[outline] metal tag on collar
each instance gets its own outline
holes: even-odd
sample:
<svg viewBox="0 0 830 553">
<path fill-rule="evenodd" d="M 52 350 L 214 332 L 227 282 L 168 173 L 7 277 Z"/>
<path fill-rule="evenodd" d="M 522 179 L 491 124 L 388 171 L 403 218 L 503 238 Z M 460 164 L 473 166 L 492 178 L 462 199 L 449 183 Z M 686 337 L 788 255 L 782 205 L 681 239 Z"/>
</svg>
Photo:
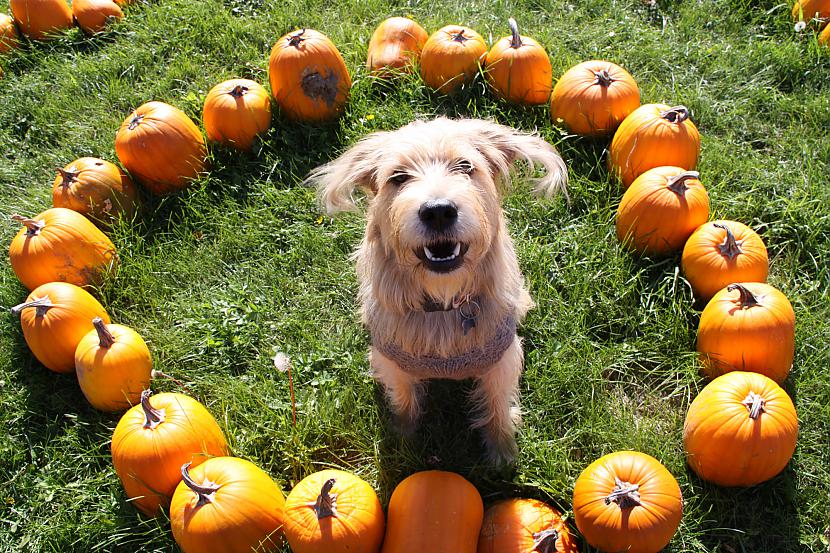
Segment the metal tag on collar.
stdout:
<svg viewBox="0 0 830 553">
<path fill-rule="evenodd" d="M 462 320 L 461 324 L 465 336 L 473 328 L 476 326 L 476 318 L 480 315 L 481 309 L 480 305 L 473 300 L 471 300 L 469 295 L 466 295 L 462 301 L 456 306 L 456 301 L 453 306 L 457 308 Z"/>
</svg>

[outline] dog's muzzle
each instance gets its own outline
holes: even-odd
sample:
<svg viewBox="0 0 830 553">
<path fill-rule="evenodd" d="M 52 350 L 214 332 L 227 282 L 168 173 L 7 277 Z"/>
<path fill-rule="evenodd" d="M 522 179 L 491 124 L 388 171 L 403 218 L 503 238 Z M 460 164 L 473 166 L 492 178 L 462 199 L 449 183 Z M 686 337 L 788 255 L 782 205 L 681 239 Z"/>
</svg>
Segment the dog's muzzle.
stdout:
<svg viewBox="0 0 830 553">
<path fill-rule="evenodd" d="M 435 272 L 446 273 L 458 268 L 463 263 L 463 257 L 470 245 L 452 239 L 441 237 L 416 250 L 416 254 L 428 269 Z M 435 234 L 450 234 L 458 219 L 458 210 L 455 203 L 447 199 L 435 199 L 423 203 L 419 209 L 418 214 L 419 219 L 426 229 Z"/>
</svg>

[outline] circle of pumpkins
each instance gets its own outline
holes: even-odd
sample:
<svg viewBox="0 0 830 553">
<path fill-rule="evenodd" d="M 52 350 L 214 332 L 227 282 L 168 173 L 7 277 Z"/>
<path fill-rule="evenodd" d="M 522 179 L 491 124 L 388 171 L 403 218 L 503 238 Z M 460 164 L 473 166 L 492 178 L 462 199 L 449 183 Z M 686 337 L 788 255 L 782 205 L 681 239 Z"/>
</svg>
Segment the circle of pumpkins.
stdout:
<svg viewBox="0 0 830 553">
<path fill-rule="evenodd" d="M 132 504 L 149 517 L 168 510 L 174 538 L 185 553 L 274 549 L 287 540 L 294 553 L 328 552 L 377 553 L 578 551 L 575 539 L 559 512 L 536 499 L 505 499 L 485 510 L 476 487 L 456 473 L 434 470 L 411 474 L 392 493 L 386 518 L 374 489 L 357 475 L 336 469 L 316 472 L 298 483 L 287 497 L 268 474 L 250 462 L 231 456 L 222 430 L 204 406 L 186 394 L 151 392 L 152 362 L 148 347 L 134 330 L 111 322 L 105 309 L 84 287 L 100 283 L 119 261 L 113 244 L 91 220 L 105 228 L 114 218 L 134 216 L 137 190 L 130 176 L 111 162 L 83 157 L 56 171 L 52 208 L 32 218 L 14 215 L 22 227 L 8 251 L 13 272 L 32 293 L 11 312 L 19 314 L 24 337 L 34 356 L 51 371 L 76 374 L 83 394 L 96 409 L 124 413 L 112 436 L 112 463 Z M 552 120 L 579 135 L 611 138 L 607 167 L 626 189 L 616 214 L 617 235 L 626 248 L 647 256 L 665 256 L 682 249 L 681 267 L 698 300 L 708 301 L 700 317 L 697 348 L 705 375 L 713 379 L 691 403 L 684 426 L 684 447 L 690 467 L 702 478 L 723 486 L 749 486 L 768 480 L 784 469 L 794 452 L 798 426 L 794 405 L 781 386 L 794 360 L 794 312 L 785 295 L 765 283 L 768 270 L 767 250 L 757 233 L 737 221 L 709 221 L 709 199 L 696 168 L 701 139 L 686 107 L 640 103 L 639 88 L 630 73 L 610 62 L 592 59 L 568 70 L 553 88 L 549 55 L 536 40 L 520 35 L 516 20 L 509 20 L 510 33 L 488 49 L 482 35 L 463 25 L 448 25 L 430 35 L 410 18 L 392 17 L 379 24 L 369 42 L 366 71 L 383 80 L 417 68 L 427 86 L 447 94 L 467 85 L 482 70 L 496 97 L 515 104 L 549 104 Z M 574 485 L 573 510 L 576 527 L 590 544 L 604 551 L 657 552 L 668 544 L 682 519 L 682 498 L 677 481 L 657 459 L 637 451 L 619 451 L 602 457 L 586 467 Z M 200 130 L 181 110 L 161 102 L 147 102 L 127 117 L 116 134 L 115 151 L 122 166 L 153 195 L 180 191 L 205 170 L 206 146 Z M 321 122 L 338 117 L 347 101 L 352 79 L 338 49 L 322 32 L 300 28 L 278 39 L 270 54 L 270 89 L 283 117 L 296 121 Z M 267 91 L 255 81 L 236 79 L 217 84 L 204 99 L 203 120 L 208 140 L 249 151 L 256 137 L 271 127 L 271 102 Z M 30 19 L 26 0 L 10 1 L 19 31 L 37 40 L 72 24 L 72 13 L 62 0 L 42 0 Z M 73 0 L 74 16 L 87 32 L 108 17 L 121 18 L 120 8 L 108 0 Z M 13 22 L 0 16 L 0 48 L 17 40 Z M 814 10 L 825 18 L 814 0 L 801 0 L 793 16 Z"/>
</svg>

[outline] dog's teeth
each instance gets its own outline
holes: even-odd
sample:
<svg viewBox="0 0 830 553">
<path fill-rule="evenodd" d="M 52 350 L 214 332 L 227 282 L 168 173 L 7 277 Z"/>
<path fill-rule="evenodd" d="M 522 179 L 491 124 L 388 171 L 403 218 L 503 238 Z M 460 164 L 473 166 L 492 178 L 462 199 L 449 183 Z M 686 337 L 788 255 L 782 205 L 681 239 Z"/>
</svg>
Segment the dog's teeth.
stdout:
<svg viewBox="0 0 830 553">
<path fill-rule="evenodd" d="M 461 244 L 462 243 L 458 242 L 455 247 L 454 250 L 452 257 L 454 258 L 457 257 L 460 253 L 461 248 Z"/>
<path fill-rule="evenodd" d="M 424 247 L 424 253 L 428 260 L 435 262 L 440 262 L 451 261 L 457 258 L 460 254 L 461 246 L 460 242 L 455 245 L 454 252 L 450 256 L 442 258 L 436 257 L 428 247 Z"/>
</svg>

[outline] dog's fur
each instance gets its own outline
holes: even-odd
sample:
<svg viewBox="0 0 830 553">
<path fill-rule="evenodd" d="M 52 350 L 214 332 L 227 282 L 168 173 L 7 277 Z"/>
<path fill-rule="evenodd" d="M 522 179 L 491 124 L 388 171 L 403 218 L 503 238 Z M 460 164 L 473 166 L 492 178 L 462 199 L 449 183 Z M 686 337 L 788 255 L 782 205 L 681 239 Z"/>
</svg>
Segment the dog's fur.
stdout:
<svg viewBox="0 0 830 553">
<path fill-rule="evenodd" d="M 361 187 L 368 197 L 367 224 L 364 239 L 354 254 L 360 285 L 359 297 L 363 319 L 370 331 L 373 347 L 369 357 L 374 376 L 383 386 L 393 410 L 406 425 L 415 425 L 420 414 L 425 378 L 444 377 L 448 374 L 412 374 L 379 350 L 378 344 L 387 344 L 408 354 L 442 358 L 462 356 L 477 347 L 486 347 L 505 319 L 519 323 L 533 304 L 522 279 L 500 201 L 509 188 L 512 165 L 517 159 L 544 166 L 547 174 L 536 182 L 536 193 L 546 197 L 565 190 L 568 170 L 555 148 L 540 138 L 492 122 L 472 119 L 456 120 L 441 118 L 426 122 L 417 121 L 392 132 L 379 132 L 369 135 L 332 162 L 313 171 L 308 180 L 317 185 L 322 204 L 331 213 L 355 209 L 354 188 Z M 496 462 L 511 461 L 516 452 L 515 433 L 520 420 L 518 385 L 523 363 L 522 341 L 513 333 L 512 341 L 494 365 L 475 374 L 460 373 L 449 378 L 477 378 L 473 399 L 478 412 L 472 426 L 483 428 L 490 458 Z M 458 267 L 445 273 L 432 270 L 422 251 L 439 240 L 468 245 Z M 457 220 L 451 227 L 437 232 L 425 225 L 418 212 L 427 201 L 452 201 L 457 208 Z M 474 298 L 475 327 L 463 328 L 456 308 L 463 298 Z M 425 300 L 446 310 L 425 310 Z"/>
</svg>

